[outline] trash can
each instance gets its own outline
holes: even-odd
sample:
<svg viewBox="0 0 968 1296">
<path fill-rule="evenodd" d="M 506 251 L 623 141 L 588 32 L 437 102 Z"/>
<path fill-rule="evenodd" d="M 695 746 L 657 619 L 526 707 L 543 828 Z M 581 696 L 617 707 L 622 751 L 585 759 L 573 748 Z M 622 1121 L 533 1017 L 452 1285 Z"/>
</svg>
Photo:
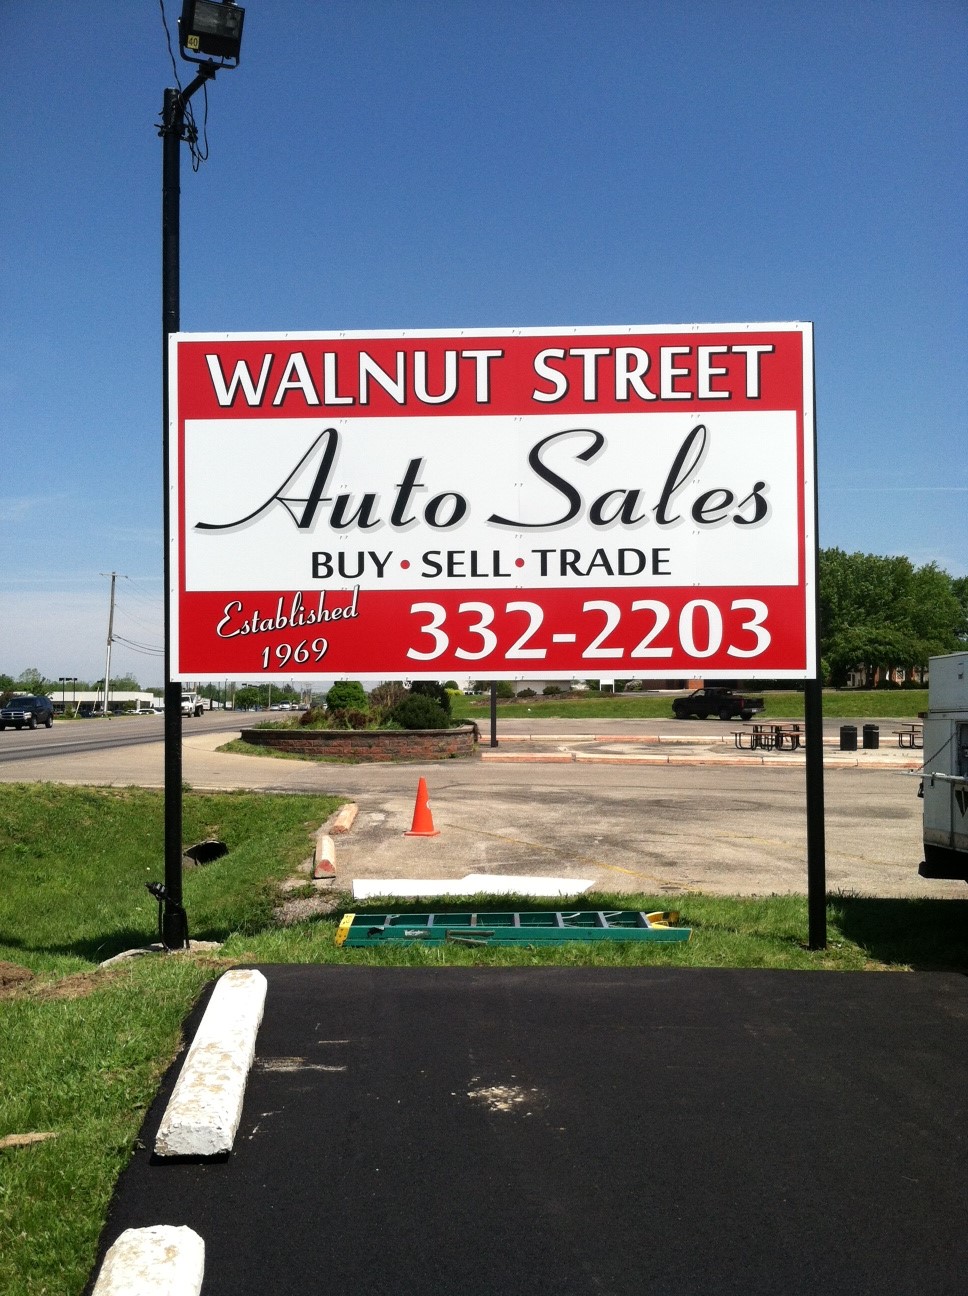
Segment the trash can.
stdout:
<svg viewBox="0 0 968 1296">
<path fill-rule="evenodd" d="M 857 728 L 853 725 L 842 725 L 840 729 L 840 751 L 857 751 Z"/>
<path fill-rule="evenodd" d="M 862 739 L 862 745 L 864 750 L 875 750 L 879 749 L 879 727 L 874 724 L 866 724 L 863 726 Z"/>
</svg>

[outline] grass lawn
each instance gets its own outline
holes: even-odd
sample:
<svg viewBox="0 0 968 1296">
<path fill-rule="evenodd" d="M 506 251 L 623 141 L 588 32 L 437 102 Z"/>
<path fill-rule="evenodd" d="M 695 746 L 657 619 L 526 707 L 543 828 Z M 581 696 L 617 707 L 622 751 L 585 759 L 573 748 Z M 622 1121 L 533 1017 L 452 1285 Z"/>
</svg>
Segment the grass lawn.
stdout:
<svg viewBox="0 0 968 1296">
<path fill-rule="evenodd" d="M 537 697 L 511 702 L 499 702 L 497 712 L 499 718 L 540 718 L 666 719 L 673 723 L 671 697 L 631 697 L 621 694 L 587 693 L 569 698 Z M 825 691 L 823 695 L 824 716 L 830 718 L 855 719 L 879 718 L 916 719 L 919 712 L 927 709 L 927 690 L 914 689 L 861 691 Z M 762 691 L 750 686 L 746 693 L 765 696 L 765 716 L 781 719 L 802 719 L 804 714 L 803 694 L 795 691 Z M 475 720 L 480 724 L 487 723 L 490 715 L 489 697 L 452 695 L 452 713 L 455 718 Z"/>
<path fill-rule="evenodd" d="M 185 873 L 185 901 L 193 937 L 224 941 L 217 957 L 200 954 L 140 958 L 103 970 L 96 965 L 119 950 L 145 945 L 156 937 L 157 907 L 143 883 L 162 878 L 162 794 L 149 791 L 0 785 L 0 1290 L 7 1296 L 78 1296 L 88 1276 L 114 1182 L 129 1156 L 160 1076 L 178 1051 L 182 1021 L 206 981 L 238 961 L 411 965 L 645 965 L 888 971 L 919 967 L 968 968 L 968 901 L 878 900 L 833 895 L 828 902 L 829 948 L 821 953 L 805 950 L 805 897 L 728 898 L 688 895 L 675 901 L 694 935 L 689 945 L 606 943 L 537 950 L 467 947 L 340 949 L 333 939 L 342 907 L 324 917 L 282 928 L 274 917 L 278 882 L 311 854 L 311 835 L 337 805 L 331 797 L 185 793 L 185 841 L 218 835 L 230 848 L 222 860 Z M 666 908 L 668 896 L 583 896 L 581 908 Z M 481 909 L 548 908 L 550 903 L 480 899 Z M 1 1146 L 5 1135 L 54 1135 L 24 1146 Z M 334 897 L 359 913 L 382 909 Z M 13 983 L 17 968 L 31 970 L 34 978 Z M 437 911 L 474 906 L 434 901 Z"/>
</svg>

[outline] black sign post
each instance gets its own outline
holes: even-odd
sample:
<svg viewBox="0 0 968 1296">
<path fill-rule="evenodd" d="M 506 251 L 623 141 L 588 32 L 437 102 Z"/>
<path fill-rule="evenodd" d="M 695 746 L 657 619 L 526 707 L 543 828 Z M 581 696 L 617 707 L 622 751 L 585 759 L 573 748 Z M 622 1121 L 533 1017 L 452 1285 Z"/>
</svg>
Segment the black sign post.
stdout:
<svg viewBox="0 0 968 1296">
<path fill-rule="evenodd" d="M 820 644 L 819 553 L 819 493 L 817 483 L 816 382 L 813 374 L 813 486 L 814 583 L 813 600 L 815 677 L 805 681 L 805 701 L 807 837 L 808 945 L 811 950 L 825 949 L 827 944 L 824 780 L 823 771 L 823 724 Z"/>
<path fill-rule="evenodd" d="M 198 66 L 198 73 L 185 89 L 165 89 L 160 132 L 163 142 L 162 247 L 163 522 L 164 618 L 164 779 L 165 819 L 164 836 L 165 883 L 148 887 L 161 904 L 160 933 L 166 949 L 182 949 L 188 946 L 188 924 L 182 901 L 182 739 L 181 680 L 172 680 L 171 608 L 170 604 L 172 531 L 170 503 L 169 436 L 169 339 L 180 327 L 180 145 L 186 141 L 194 151 L 198 134 L 188 108 L 191 97 L 222 69 L 238 67 L 245 10 L 233 0 L 184 0 L 179 26 L 179 50 L 183 59 Z"/>
<path fill-rule="evenodd" d="M 161 904 L 161 939 L 166 949 L 182 949 L 188 945 L 187 919 L 182 900 L 182 739 L 181 682 L 171 678 L 171 612 L 170 599 L 172 527 L 169 472 L 169 337 L 180 328 L 180 145 L 186 137 L 185 108 L 192 95 L 216 73 L 215 63 L 202 64 L 198 74 L 184 91 L 166 88 L 160 132 L 163 142 L 162 248 L 163 426 L 162 434 L 164 497 L 163 501 L 164 591 L 164 844 L 165 878 L 163 891 L 155 890 Z"/>
</svg>

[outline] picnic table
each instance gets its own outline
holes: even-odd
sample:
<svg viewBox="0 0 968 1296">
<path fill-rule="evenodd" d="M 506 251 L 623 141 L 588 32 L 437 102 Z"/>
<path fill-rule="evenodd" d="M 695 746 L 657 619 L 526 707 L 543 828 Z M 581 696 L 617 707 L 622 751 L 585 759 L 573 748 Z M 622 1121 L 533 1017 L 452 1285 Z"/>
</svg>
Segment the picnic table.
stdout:
<svg viewBox="0 0 968 1296">
<path fill-rule="evenodd" d="M 734 731 L 734 744 L 738 750 L 785 750 L 796 751 L 805 745 L 805 736 L 801 724 L 766 722 L 752 722 L 743 729 Z"/>
<path fill-rule="evenodd" d="M 904 725 L 894 731 L 898 739 L 898 747 L 903 748 L 923 748 L 923 723 L 915 722 Z"/>
</svg>

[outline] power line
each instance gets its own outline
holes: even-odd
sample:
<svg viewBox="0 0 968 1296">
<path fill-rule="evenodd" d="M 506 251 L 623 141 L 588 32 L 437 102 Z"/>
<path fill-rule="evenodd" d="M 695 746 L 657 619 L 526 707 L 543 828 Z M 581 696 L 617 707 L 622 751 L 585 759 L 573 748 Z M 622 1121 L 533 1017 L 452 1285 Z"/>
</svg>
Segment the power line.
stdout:
<svg viewBox="0 0 968 1296">
<path fill-rule="evenodd" d="M 114 642 L 121 643 L 133 651 L 147 655 L 160 657 L 164 655 L 163 648 L 155 646 L 143 644 L 128 639 L 115 633 L 114 638 Z"/>
</svg>

